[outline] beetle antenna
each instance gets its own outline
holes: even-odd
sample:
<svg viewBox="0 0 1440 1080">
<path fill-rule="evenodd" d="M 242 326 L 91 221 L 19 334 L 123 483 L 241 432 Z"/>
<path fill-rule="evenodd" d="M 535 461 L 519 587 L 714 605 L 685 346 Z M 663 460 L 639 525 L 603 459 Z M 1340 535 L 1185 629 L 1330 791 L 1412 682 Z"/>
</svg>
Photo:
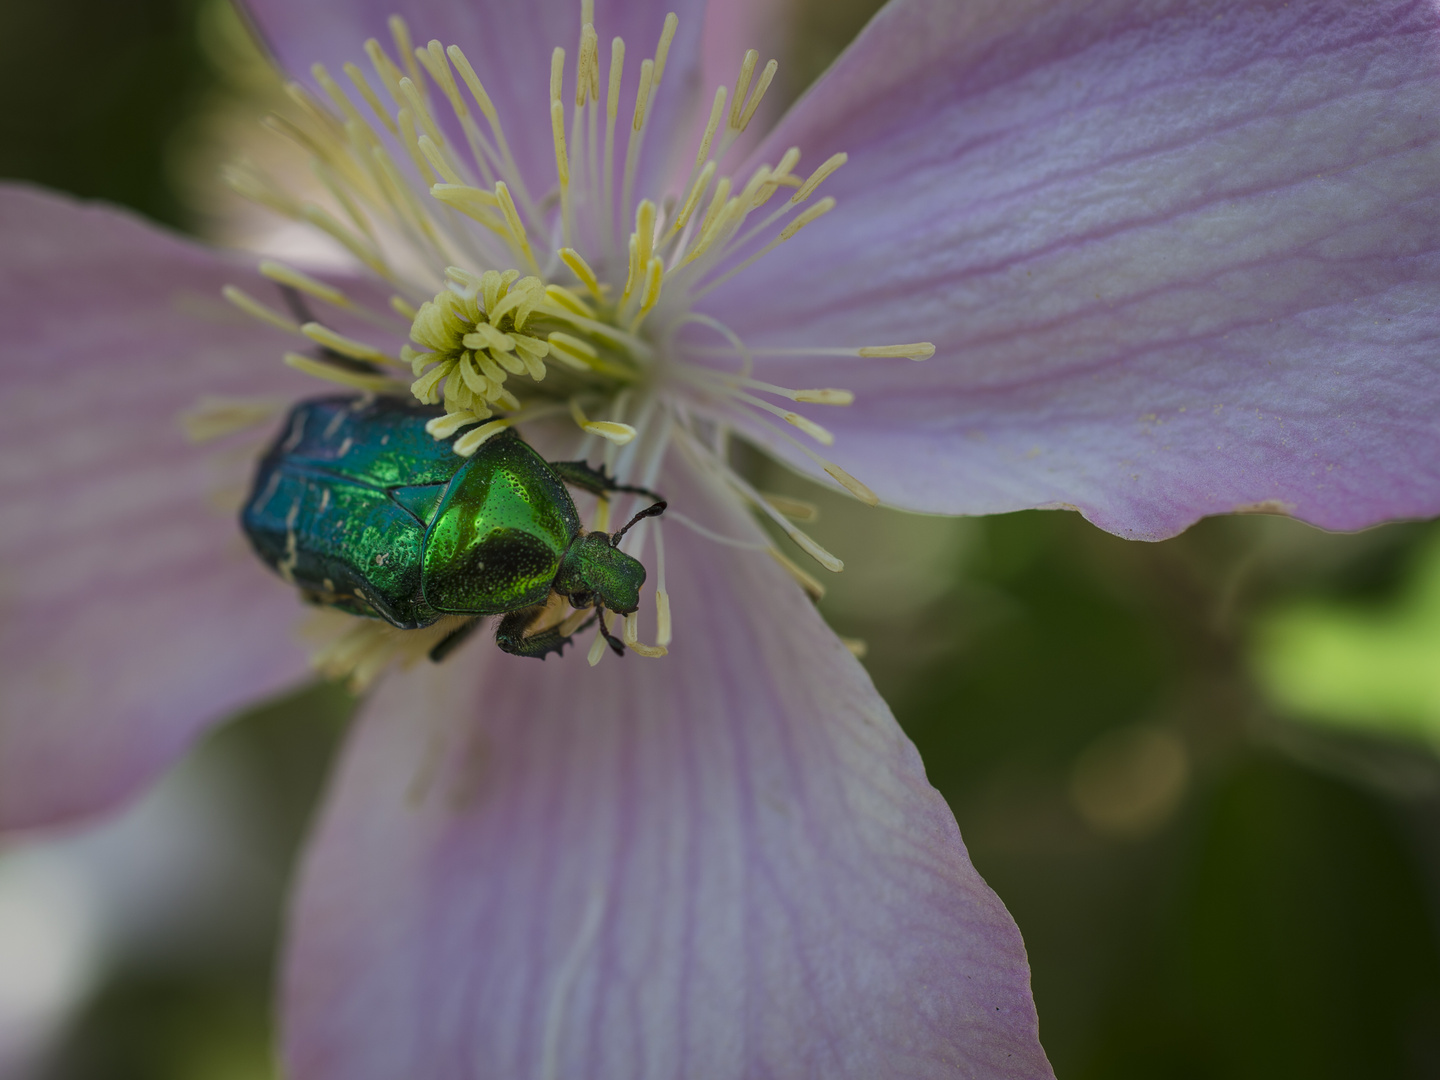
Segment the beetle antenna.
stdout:
<svg viewBox="0 0 1440 1080">
<path fill-rule="evenodd" d="M 615 637 L 608 628 L 605 617 L 605 609 L 597 603 L 596 608 L 599 631 L 614 652 L 619 656 L 623 656 L 625 652 L 625 647 L 622 641 Z"/>
<path fill-rule="evenodd" d="M 664 513 L 667 508 L 668 504 L 665 500 L 660 500 L 639 512 L 621 529 L 611 536 L 612 546 L 617 546 L 628 531 L 640 521 L 646 518 L 659 516 Z"/>
</svg>

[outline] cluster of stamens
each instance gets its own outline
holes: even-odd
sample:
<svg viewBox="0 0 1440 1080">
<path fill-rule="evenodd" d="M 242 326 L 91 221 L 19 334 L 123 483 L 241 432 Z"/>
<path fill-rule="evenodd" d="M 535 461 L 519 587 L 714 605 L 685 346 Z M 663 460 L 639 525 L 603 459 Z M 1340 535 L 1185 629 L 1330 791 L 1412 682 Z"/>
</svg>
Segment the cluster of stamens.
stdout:
<svg viewBox="0 0 1440 1080">
<path fill-rule="evenodd" d="M 260 270 L 287 291 L 348 312 L 394 334 L 407 323 L 410 342 L 394 352 L 338 333 L 302 310 L 285 314 L 232 287 L 226 296 L 250 314 L 309 339 L 319 350 L 286 354 L 287 363 L 320 377 L 372 392 L 408 394 L 446 409 L 427 426 L 438 440 L 453 437 L 456 453 L 471 454 L 502 428 L 540 416 L 569 414 L 586 435 L 603 438 L 605 463 L 617 478 L 651 484 L 671 443 L 775 523 L 822 566 L 838 571 L 842 564 L 794 525 L 795 513 L 756 491 L 726 462 L 722 442 L 693 426 L 697 413 L 722 424 L 740 414 L 800 448 L 853 496 L 873 504 L 877 498 L 865 485 L 812 449 L 833 443 L 830 432 L 789 405 L 845 406 L 854 396 L 842 389 L 789 389 L 753 378 L 754 357 L 781 354 L 924 359 L 935 351 L 927 344 L 761 350 L 749 348 L 735 330 L 694 309 L 694 303 L 831 211 L 836 200 L 811 196 L 847 158 L 838 153 L 801 176 L 797 148 L 741 179 L 720 172 L 726 154 L 755 115 L 778 66 L 747 51 L 734 88 L 718 87 L 684 186 L 666 198 L 634 198 L 640 158 L 678 22 L 669 14 L 653 57 L 642 60 L 634 109 L 622 118 L 620 102 L 626 43 L 616 37 L 603 74 L 591 0 L 581 0 L 581 30 L 571 98 L 565 95 L 565 49 L 554 49 L 549 82 L 549 116 L 555 159 L 555 187 L 538 199 L 521 176 L 494 105 L 464 51 L 435 41 L 416 48 L 402 19 L 390 20 L 398 62 L 373 38 L 364 48 L 390 108 L 358 65 L 345 64 L 350 94 L 319 64 L 311 70 L 333 110 L 296 83 L 287 87 L 297 113 L 269 124 L 306 151 L 332 200 L 330 209 L 295 199 L 251 165 L 238 166 L 227 177 L 235 189 L 290 218 L 315 225 L 396 290 L 388 311 L 367 311 L 337 289 L 290 267 L 267 261 Z M 656 521 L 657 639 L 663 652 L 670 624 L 660 527 Z M 815 580 L 772 547 L 771 552 L 813 595 L 821 591 Z M 602 498 L 592 527 L 604 528 L 611 507 Z M 445 102 L 455 123 L 440 122 L 435 99 Z M 624 624 L 627 643 L 636 644 L 634 616 Z M 697 345 L 695 333 L 718 335 L 715 345 Z M 389 149 L 398 144 L 409 161 L 404 169 Z M 630 541 L 637 550 L 648 533 L 639 527 Z M 624 422 L 626 408 L 638 401 L 634 424 Z M 610 419 L 590 419 L 597 405 Z M 649 425 L 657 435 L 635 440 Z"/>
</svg>

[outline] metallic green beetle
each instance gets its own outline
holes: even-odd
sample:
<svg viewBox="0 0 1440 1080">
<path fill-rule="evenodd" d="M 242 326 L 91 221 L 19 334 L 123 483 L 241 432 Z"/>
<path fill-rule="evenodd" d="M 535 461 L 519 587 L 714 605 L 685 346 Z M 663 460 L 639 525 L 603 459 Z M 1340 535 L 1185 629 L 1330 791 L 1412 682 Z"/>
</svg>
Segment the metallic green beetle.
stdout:
<svg viewBox="0 0 1440 1080">
<path fill-rule="evenodd" d="M 575 606 L 626 615 L 636 610 L 646 574 L 641 562 L 618 550 L 619 539 L 640 519 L 664 512 L 666 501 L 648 490 L 619 484 L 582 462 L 547 462 L 510 428 L 489 440 L 469 459 L 455 454 L 448 440 L 436 440 L 424 428 L 441 410 L 397 397 L 323 397 L 298 403 L 257 469 L 253 489 L 241 513 L 241 525 L 258 555 L 310 601 L 410 629 L 431 625 L 443 615 L 502 616 L 495 640 L 503 651 L 541 658 L 569 642 L 558 626 L 530 634 L 553 591 Z M 657 500 L 616 533 L 584 532 L 566 483 L 599 494 L 631 491 Z M 475 628 L 478 617 L 437 645 L 430 655 L 437 661 Z M 601 619 L 601 631 L 617 654 L 624 649 Z"/>
</svg>

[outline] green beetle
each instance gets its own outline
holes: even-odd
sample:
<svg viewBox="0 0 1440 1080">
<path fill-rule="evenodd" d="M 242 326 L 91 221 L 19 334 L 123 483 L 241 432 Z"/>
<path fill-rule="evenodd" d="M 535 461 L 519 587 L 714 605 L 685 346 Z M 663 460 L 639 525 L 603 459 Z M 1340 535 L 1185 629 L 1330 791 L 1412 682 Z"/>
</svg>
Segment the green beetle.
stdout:
<svg viewBox="0 0 1440 1080">
<path fill-rule="evenodd" d="M 646 574 L 642 563 L 617 549 L 621 538 L 638 520 L 663 513 L 666 501 L 646 489 L 618 484 L 583 462 L 547 462 L 510 428 L 489 440 L 469 459 L 455 454 L 448 440 L 436 440 L 424 426 L 442 411 L 407 399 L 368 396 L 326 397 L 299 402 L 257 468 L 253 488 L 241 512 L 241 525 L 257 554 L 310 601 L 410 629 L 431 625 L 443 615 L 501 616 L 496 642 L 507 653 L 541 658 L 570 642 L 558 626 L 530 633 L 554 592 L 578 608 L 594 607 L 604 637 L 618 654 L 625 647 L 605 626 L 602 609 L 624 615 L 636 611 Z M 616 533 L 585 532 L 566 483 L 600 495 L 630 491 L 656 500 Z M 430 655 L 438 661 L 479 623 L 475 619 L 437 645 Z"/>
</svg>

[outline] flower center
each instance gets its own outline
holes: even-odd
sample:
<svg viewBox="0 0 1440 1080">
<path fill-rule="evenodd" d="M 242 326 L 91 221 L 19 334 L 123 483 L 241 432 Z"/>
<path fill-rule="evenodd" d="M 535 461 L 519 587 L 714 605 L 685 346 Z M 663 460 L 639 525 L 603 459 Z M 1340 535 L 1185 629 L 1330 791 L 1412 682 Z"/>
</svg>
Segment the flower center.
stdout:
<svg viewBox="0 0 1440 1080">
<path fill-rule="evenodd" d="M 736 422 L 765 429 L 811 457 L 839 486 L 864 502 L 878 501 L 868 487 L 814 450 L 834 443 L 829 431 L 791 405 L 845 406 L 854 399 L 846 389 L 789 389 L 752 377 L 756 356 L 783 354 L 921 361 L 935 351 L 929 343 L 749 349 L 738 331 L 699 310 L 706 295 L 830 212 L 836 200 L 815 193 L 847 159 L 837 153 L 803 176 L 795 147 L 745 176 L 724 173 L 726 155 L 754 117 L 778 67 L 747 51 L 734 86 L 716 89 L 685 181 L 637 200 L 641 162 L 678 21 L 667 15 L 654 55 L 641 60 L 633 107 L 621 108 L 627 44 L 616 37 L 602 66 L 591 0 L 580 0 L 580 38 L 567 95 L 566 51 L 554 48 L 547 89 L 555 179 L 522 176 L 497 109 L 462 48 L 435 41 L 415 48 L 403 19 L 389 21 L 398 61 L 373 39 L 364 46 L 373 74 L 346 63 L 347 90 L 319 64 L 311 72 L 331 107 L 296 83 L 287 88 L 296 110 L 269 125 L 305 150 L 327 194 L 324 205 L 295 197 L 251 165 L 233 167 L 226 178 L 240 193 L 327 234 L 394 291 L 388 310 L 369 310 L 334 287 L 291 267 L 267 261 L 259 269 L 285 293 L 288 315 L 232 287 L 225 294 L 246 312 L 309 340 L 309 351 L 287 353 L 285 362 L 310 374 L 372 393 L 407 394 L 445 409 L 426 428 L 467 456 L 507 426 L 567 412 L 587 437 L 574 456 L 588 458 L 601 448 L 604 466 L 619 482 L 651 488 L 672 442 L 780 528 L 823 567 L 836 572 L 843 565 L 797 528 L 791 515 L 753 489 L 726 461 L 724 433 Z M 660 523 L 636 529 L 626 544 L 635 553 L 654 535 L 658 644 L 670 640 Z M 311 299 L 377 328 L 399 347 L 372 344 L 315 317 L 306 305 Z M 773 547 L 770 552 L 812 593 L 819 584 Z M 598 501 L 590 528 L 606 529 L 611 505 Z M 691 527 L 680 500 L 666 519 Z M 626 641 L 635 642 L 634 616 L 626 620 Z"/>
</svg>

